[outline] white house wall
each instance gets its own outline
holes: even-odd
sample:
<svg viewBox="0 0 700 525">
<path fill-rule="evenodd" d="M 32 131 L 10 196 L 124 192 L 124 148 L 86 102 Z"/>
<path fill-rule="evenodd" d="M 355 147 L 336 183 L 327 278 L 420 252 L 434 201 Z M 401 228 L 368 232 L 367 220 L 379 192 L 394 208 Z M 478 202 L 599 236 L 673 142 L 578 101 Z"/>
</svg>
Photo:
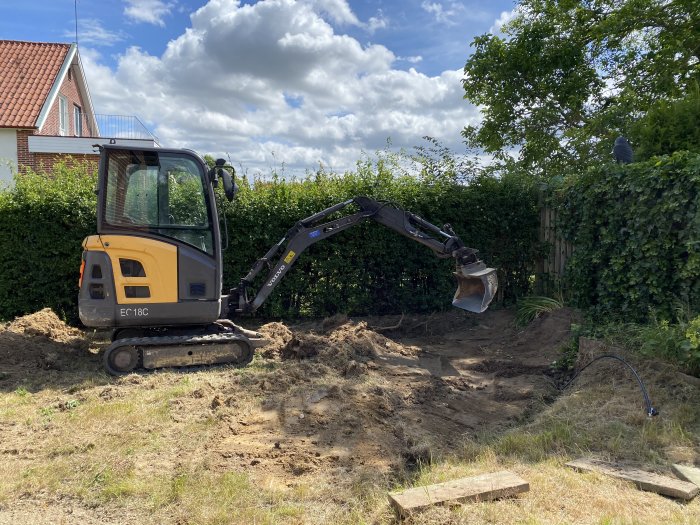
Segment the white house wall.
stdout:
<svg viewBox="0 0 700 525">
<path fill-rule="evenodd" d="M 16 130 L 12 129 L 0 129 L 0 187 L 4 187 L 12 183 L 12 174 L 17 168 L 17 145 Z"/>
</svg>

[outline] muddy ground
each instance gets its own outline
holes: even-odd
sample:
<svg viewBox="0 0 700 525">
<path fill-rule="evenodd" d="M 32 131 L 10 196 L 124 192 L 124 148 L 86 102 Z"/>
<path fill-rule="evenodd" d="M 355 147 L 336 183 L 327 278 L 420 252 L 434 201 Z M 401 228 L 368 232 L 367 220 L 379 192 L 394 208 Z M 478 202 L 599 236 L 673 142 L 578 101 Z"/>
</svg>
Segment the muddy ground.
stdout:
<svg viewBox="0 0 700 525">
<path fill-rule="evenodd" d="M 185 461 L 198 462 L 213 470 L 246 472 L 254 480 L 273 480 L 276 484 L 289 486 L 312 479 L 326 478 L 342 485 L 344 477 L 361 470 L 385 473 L 388 479 L 457 447 L 467 436 L 500 431 L 528 417 L 556 394 L 550 364 L 561 356 L 561 347 L 569 341 L 573 312 L 564 308 L 534 321 L 524 329 L 516 328 L 512 311 L 492 310 L 478 316 L 459 311 L 433 315 L 352 319 L 340 316 L 319 322 L 294 325 L 272 323 L 258 327 L 272 342 L 258 352 L 249 373 L 227 366 L 139 373 L 115 379 L 102 372 L 100 350 L 105 346 L 105 334 L 81 332 L 62 323 L 49 309 L 18 319 L 0 328 L 0 391 L 13 393 L 19 389 L 35 394 L 44 393 L 59 411 L 69 398 L 99 403 L 129 398 L 141 389 L 180 384 L 183 377 L 191 377 L 196 387 L 169 400 L 170 427 L 157 431 L 171 433 L 185 432 L 191 422 L 207 418 L 214 421 L 203 442 L 139 458 L 136 471 L 172 473 Z M 0 422 L 0 462 L 12 461 L 27 465 L 42 458 L 41 436 L 27 434 L 27 426 L 6 419 Z M 55 495 L 26 495 L 0 506 L 0 523 L 33 522 Z M 68 510 L 53 500 L 53 516 L 82 515 L 81 523 L 111 522 L 96 509 L 87 510 L 74 500 Z"/>
</svg>

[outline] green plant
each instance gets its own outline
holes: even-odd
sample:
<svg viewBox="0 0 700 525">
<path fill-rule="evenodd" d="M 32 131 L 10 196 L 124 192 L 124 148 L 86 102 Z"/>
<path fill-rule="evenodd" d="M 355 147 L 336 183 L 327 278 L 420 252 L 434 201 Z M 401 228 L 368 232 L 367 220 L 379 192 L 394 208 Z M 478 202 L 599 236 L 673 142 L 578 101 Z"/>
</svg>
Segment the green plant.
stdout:
<svg viewBox="0 0 700 525">
<path fill-rule="evenodd" d="M 321 168 L 300 180 L 286 180 L 277 176 L 252 181 L 239 177 L 240 194 L 235 202 L 218 201 L 228 223 L 229 247 L 223 254 L 224 290 L 234 287 L 256 260 L 284 235 L 297 221 L 339 202 L 362 195 L 396 203 L 438 225 L 449 222 L 467 245 L 479 249 L 486 263 L 498 269 L 501 295 L 508 302 L 529 293 L 531 269 L 541 250 L 537 239 L 538 217 L 536 190 L 526 177 L 475 175 L 466 186 L 456 181 L 467 178 L 458 162 L 451 160 L 447 150 L 434 144 L 414 158 L 386 153 L 359 161 L 354 172 L 342 174 L 330 173 Z M 259 313 L 268 317 L 322 317 L 342 311 L 352 315 L 434 311 L 448 308 L 455 284 L 450 277 L 454 262 L 436 258 L 429 250 L 371 221 L 313 246 L 301 256 Z M 78 322 L 77 286 L 82 240 L 95 232 L 95 174 L 57 164 L 52 174 L 28 172 L 17 176 L 15 187 L 0 192 L 0 290 L 0 319 L 7 319 L 49 306 L 69 322 Z M 188 196 L 193 188 L 184 179 L 171 196 L 180 216 L 196 222 L 202 210 L 190 207 Z M 400 165 L 417 162 L 416 175 L 409 175 Z"/>
<path fill-rule="evenodd" d="M 562 371 L 568 371 L 574 368 L 578 356 L 579 346 L 579 339 L 583 332 L 583 327 L 578 324 L 572 324 L 571 327 L 572 338 L 560 349 L 562 356 L 552 363 L 551 368 Z"/>
<path fill-rule="evenodd" d="M 700 89 L 696 83 L 681 100 L 661 100 L 652 105 L 644 116 L 631 127 L 630 138 L 635 151 L 635 158 L 641 160 L 649 159 L 654 156 L 668 155 L 680 150 L 696 151 L 700 150 L 700 128 L 697 124 L 700 119 Z"/>
<path fill-rule="evenodd" d="M 586 335 L 605 339 L 614 345 L 623 347 L 646 356 L 662 358 L 678 364 L 687 372 L 694 375 L 700 375 L 700 316 L 692 317 L 687 308 L 674 308 L 674 315 L 672 319 L 659 319 L 655 313 L 650 314 L 650 319 L 645 323 L 619 323 L 613 322 L 602 324 L 595 324 L 588 327 L 583 331 Z"/>
<path fill-rule="evenodd" d="M 561 300 L 542 296 L 528 296 L 519 299 L 517 305 L 516 324 L 523 327 L 544 313 L 553 311 L 563 307 L 563 303 Z"/>
<path fill-rule="evenodd" d="M 24 387 L 19 387 L 15 389 L 15 394 L 21 398 L 22 398 L 26 397 L 30 395 L 29 391 Z"/>
<path fill-rule="evenodd" d="M 75 409 L 80 405 L 80 401 L 76 399 L 71 399 L 62 404 L 62 409 L 66 410 L 71 411 Z"/>
<path fill-rule="evenodd" d="M 700 308 L 700 169 L 700 154 L 681 152 L 672 155 L 624 166 L 612 164 L 594 167 L 566 181 L 554 195 L 562 232 L 576 247 L 567 264 L 567 283 L 575 306 L 589 309 L 600 319 L 640 323 L 650 319 L 649 313 L 654 310 L 660 319 L 672 320 L 674 304 L 680 300 L 694 310 Z"/>
<path fill-rule="evenodd" d="M 3 270 L 0 276 L 0 318 L 6 319 L 50 306 L 62 317 L 77 323 L 77 286 L 80 264 L 82 239 L 95 231 L 95 174 L 85 166 L 71 167 L 60 163 L 55 165 L 51 173 L 24 172 L 16 176 L 14 187 L 0 191 L 0 266 Z"/>
<path fill-rule="evenodd" d="M 685 335 L 685 341 L 681 344 L 681 348 L 684 353 L 684 359 L 690 371 L 696 375 L 700 375 L 700 315 L 698 315 L 687 324 L 684 335 Z"/>
</svg>

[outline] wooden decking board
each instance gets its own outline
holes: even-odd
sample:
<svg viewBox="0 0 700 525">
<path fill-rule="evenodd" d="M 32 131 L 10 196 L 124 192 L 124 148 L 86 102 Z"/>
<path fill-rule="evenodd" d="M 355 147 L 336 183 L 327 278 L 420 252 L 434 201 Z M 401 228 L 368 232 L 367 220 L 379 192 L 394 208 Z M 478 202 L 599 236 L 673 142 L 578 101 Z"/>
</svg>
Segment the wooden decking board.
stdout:
<svg viewBox="0 0 700 525">
<path fill-rule="evenodd" d="M 692 466 L 683 465 L 675 464 L 671 466 L 673 471 L 680 479 L 692 483 L 700 488 L 700 469 Z"/>
<path fill-rule="evenodd" d="M 529 484 L 518 476 L 508 471 L 503 471 L 494 473 L 459 479 L 443 483 L 420 487 L 389 493 L 389 500 L 399 513 L 403 516 L 432 505 L 451 502 L 480 501 L 512 496 L 529 490 Z"/>
<path fill-rule="evenodd" d="M 565 464 L 568 466 L 579 471 L 590 471 L 599 472 L 617 478 L 633 482 L 640 489 L 680 499 L 689 500 L 697 495 L 700 489 L 692 483 L 657 474 L 589 458 L 582 458 Z"/>
</svg>

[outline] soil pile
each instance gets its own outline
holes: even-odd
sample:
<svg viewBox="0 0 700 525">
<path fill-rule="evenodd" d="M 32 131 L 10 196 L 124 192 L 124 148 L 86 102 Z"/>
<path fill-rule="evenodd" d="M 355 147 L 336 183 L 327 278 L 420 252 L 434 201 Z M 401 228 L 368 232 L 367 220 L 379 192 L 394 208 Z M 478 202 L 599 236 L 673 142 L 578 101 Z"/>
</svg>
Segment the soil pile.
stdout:
<svg viewBox="0 0 700 525">
<path fill-rule="evenodd" d="M 226 423 L 210 444 L 218 459 L 208 458 L 219 469 L 241 468 L 256 475 L 271 476 L 289 483 L 303 476 L 336 475 L 352 471 L 386 472 L 410 468 L 457 448 L 466 436 L 511 425 L 553 393 L 549 364 L 560 355 L 560 348 L 570 340 L 571 311 L 564 310 L 544 316 L 524 329 L 516 328 L 511 311 L 497 311 L 475 316 L 451 312 L 426 316 L 376 318 L 359 321 L 339 317 L 290 327 L 280 323 L 270 323 L 258 329 L 271 343 L 261 351 L 263 369 L 254 376 L 238 376 L 209 390 L 201 389 L 178 405 L 178 417 L 207 413 Z M 262 400 L 257 409 L 242 402 L 241 391 Z M 265 361 L 276 363 L 268 368 Z"/>
<path fill-rule="evenodd" d="M 35 313 L 19 317 L 7 325 L 6 329 L 11 332 L 18 334 L 37 335 L 43 336 L 55 342 L 62 343 L 75 343 L 83 337 L 83 333 L 78 329 L 69 326 L 64 322 L 49 308 L 45 308 Z"/>
<path fill-rule="evenodd" d="M 66 324 L 49 307 L 35 313 L 20 317 L 0 328 L 0 357 L 5 368 L 9 365 L 13 365 L 25 368 L 37 368 L 63 370 L 74 360 L 76 355 L 82 352 L 88 347 L 83 332 Z"/>
<path fill-rule="evenodd" d="M 407 356 L 416 355 L 421 349 L 399 343 L 369 328 L 366 321 L 355 322 L 346 318 L 342 319 L 331 318 L 321 322 L 317 328 L 309 330 L 298 330 L 293 333 L 282 323 L 272 323 L 264 326 L 259 329 L 270 341 L 262 353 L 267 357 L 278 357 L 282 359 L 302 359 L 315 358 L 320 363 L 342 371 L 347 375 L 355 375 L 363 372 L 367 363 L 387 353 Z"/>
</svg>

